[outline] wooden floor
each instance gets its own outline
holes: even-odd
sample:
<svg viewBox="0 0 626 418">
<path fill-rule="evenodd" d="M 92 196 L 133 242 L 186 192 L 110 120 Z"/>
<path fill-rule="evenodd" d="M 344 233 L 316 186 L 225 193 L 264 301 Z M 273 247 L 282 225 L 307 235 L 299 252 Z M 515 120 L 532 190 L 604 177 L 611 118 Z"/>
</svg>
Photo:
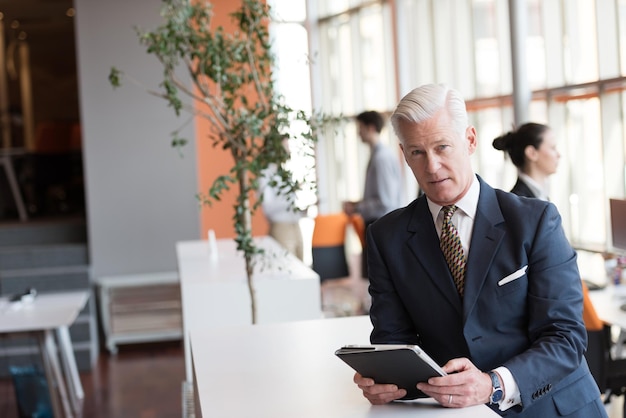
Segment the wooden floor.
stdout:
<svg viewBox="0 0 626 418">
<path fill-rule="evenodd" d="M 85 393 L 85 397 L 82 410 L 82 418 L 173 418 L 182 416 L 182 391 L 181 386 L 184 379 L 184 356 L 181 342 L 162 343 L 120 346 L 118 354 L 114 356 L 102 352 L 93 370 L 88 373 L 81 373 L 81 379 Z M 0 418 L 19 418 L 12 379 L 1 379 L 0 384 Z"/>
</svg>

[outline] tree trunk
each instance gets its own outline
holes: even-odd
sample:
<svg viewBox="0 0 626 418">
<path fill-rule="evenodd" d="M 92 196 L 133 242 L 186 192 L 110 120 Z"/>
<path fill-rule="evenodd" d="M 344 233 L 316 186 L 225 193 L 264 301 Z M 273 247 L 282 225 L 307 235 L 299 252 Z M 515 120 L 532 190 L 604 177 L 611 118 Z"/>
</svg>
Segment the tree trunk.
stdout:
<svg viewBox="0 0 626 418">
<path fill-rule="evenodd" d="M 242 226 L 242 230 L 245 231 L 244 246 L 244 251 L 245 265 L 247 277 L 247 281 L 251 304 L 252 324 L 257 324 L 257 316 L 256 295 L 253 278 L 254 272 L 254 252 L 250 250 L 252 244 L 252 222 L 248 189 L 248 176 L 246 170 L 238 171 L 240 194 L 241 204 L 240 221 Z"/>
</svg>

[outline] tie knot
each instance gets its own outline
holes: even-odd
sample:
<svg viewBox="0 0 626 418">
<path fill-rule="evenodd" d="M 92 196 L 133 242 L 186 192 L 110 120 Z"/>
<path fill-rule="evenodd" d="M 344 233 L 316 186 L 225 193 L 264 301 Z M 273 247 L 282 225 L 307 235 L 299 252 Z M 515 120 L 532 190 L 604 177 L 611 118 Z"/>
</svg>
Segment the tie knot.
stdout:
<svg viewBox="0 0 626 418">
<path fill-rule="evenodd" d="M 457 209 L 458 208 L 454 205 L 450 205 L 448 206 L 444 206 L 442 209 L 442 210 L 444 214 L 444 221 L 448 221 L 450 220 Z"/>
</svg>

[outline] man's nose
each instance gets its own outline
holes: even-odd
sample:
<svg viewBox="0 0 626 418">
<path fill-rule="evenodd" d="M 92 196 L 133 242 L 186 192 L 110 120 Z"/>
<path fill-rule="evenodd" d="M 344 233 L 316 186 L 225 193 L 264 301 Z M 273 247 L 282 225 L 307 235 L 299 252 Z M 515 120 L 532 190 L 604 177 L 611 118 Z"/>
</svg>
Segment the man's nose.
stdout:
<svg viewBox="0 0 626 418">
<path fill-rule="evenodd" d="M 427 154 L 427 158 L 426 169 L 429 173 L 434 173 L 440 168 L 441 164 L 440 159 L 438 156 L 431 154 Z"/>
</svg>

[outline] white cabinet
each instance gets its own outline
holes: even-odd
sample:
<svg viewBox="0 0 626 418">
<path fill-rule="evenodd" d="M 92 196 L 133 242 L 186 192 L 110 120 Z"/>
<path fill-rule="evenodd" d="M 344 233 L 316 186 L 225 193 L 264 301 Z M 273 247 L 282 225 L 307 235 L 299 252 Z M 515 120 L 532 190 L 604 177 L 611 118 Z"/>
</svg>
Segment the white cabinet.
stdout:
<svg viewBox="0 0 626 418">
<path fill-rule="evenodd" d="M 116 354 L 118 344 L 169 340 L 182 338 L 182 318 L 180 285 L 178 274 L 174 272 L 159 273 L 103 277 L 97 280 L 101 319 L 107 348 L 111 353 Z"/>
</svg>

